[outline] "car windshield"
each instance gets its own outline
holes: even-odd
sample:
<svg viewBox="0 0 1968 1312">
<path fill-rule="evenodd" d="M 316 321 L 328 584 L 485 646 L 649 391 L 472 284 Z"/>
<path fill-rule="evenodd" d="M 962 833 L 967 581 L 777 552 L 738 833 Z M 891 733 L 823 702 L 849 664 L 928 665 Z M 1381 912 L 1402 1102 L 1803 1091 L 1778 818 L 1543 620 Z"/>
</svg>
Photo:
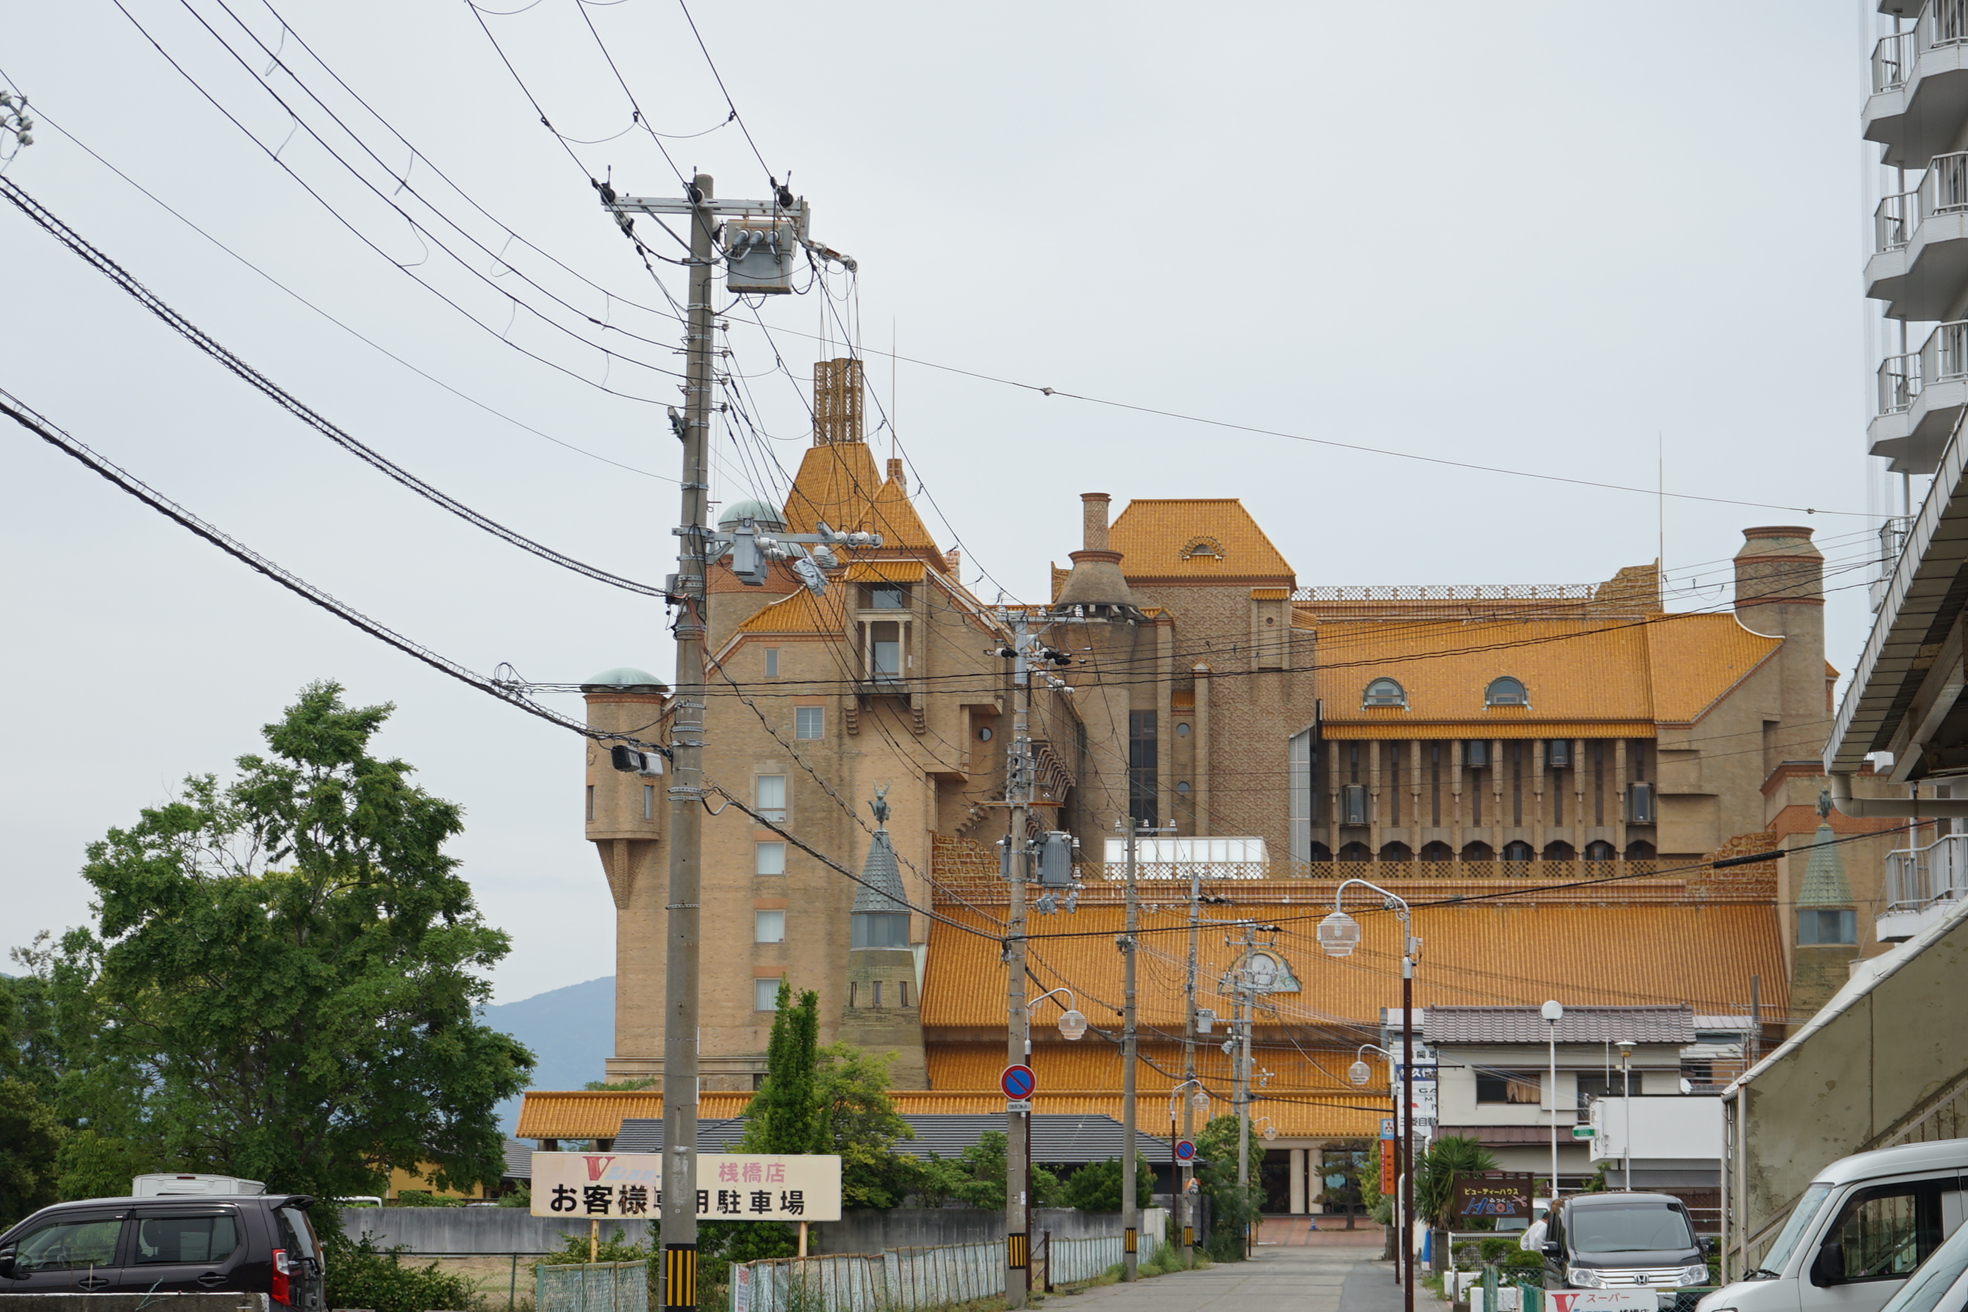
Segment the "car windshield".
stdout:
<svg viewBox="0 0 1968 1312">
<path fill-rule="evenodd" d="M 1754 1279 L 1760 1272 L 1771 1277 L 1780 1275 L 1812 1221 L 1834 1188 L 1832 1184 L 1824 1182 L 1811 1183 L 1800 1198 L 1779 1235 L 1763 1258 L 1759 1267 L 1749 1275 Z"/>
<path fill-rule="evenodd" d="M 1629 1205 L 1590 1206 L 1573 1208 L 1565 1219 L 1571 1247 L 1579 1253 L 1592 1254 L 1695 1249 L 1695 1240 L 1684 1214 L 1668 1204 L 1637 1203 Z"/>
<path fill-rule="evenodd" d="M 1895 1296 L 1886 1305 L 1882 1312 L 1932 1312 L 1961 1276 L 1968 1271 L 1968 1226 L 1962 1226 L 1923 1263 Z"/>
</svg>

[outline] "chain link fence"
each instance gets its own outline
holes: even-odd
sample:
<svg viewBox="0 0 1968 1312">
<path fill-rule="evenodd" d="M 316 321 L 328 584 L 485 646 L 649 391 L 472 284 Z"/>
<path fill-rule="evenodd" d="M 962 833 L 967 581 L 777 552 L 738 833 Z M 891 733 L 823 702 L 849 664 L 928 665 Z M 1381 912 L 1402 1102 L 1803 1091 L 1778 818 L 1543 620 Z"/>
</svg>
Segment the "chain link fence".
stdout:
<svg viewBox="0 0 1968 1312">
<path fill-rule="evenodd" d="M 649 1312 L 647 1261 L 573 1265 L 540 1264 L 536 1266 L 535 1312 Z"/>
</svg>

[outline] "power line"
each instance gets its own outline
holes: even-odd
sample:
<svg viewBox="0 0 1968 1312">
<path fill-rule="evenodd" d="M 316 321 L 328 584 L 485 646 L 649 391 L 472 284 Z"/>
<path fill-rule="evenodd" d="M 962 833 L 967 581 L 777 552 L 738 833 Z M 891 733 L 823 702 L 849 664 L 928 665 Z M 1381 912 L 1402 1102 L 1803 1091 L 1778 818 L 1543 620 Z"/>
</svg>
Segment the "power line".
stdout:
<svg viewBox="0 0 1968 1312">
<path fill-rule="evenodd" d="M 339 446 L 412 491 L 468 523 L 538 557 L 599 582 L 647 596 L 665 597 L 664 589 L 636 582 L 587 564 L 526 537 L 467 506 L 399 466 L 308 407 L 180 315 L 107 256 L 66 225 L 10 179 L 0 178 L 0 195 L 191 343 L 271 400 Z"/>
<path fill-rule="evenodd" d="M 718 85 L 720 92 L 724 95 L 732 117 L 738 124 L 759 163 L 770 181 L 774 176 L 731 97 L 720 72 L 704 41 L 685 0 L 679 0 L 679 5 Z"/>
</svg>

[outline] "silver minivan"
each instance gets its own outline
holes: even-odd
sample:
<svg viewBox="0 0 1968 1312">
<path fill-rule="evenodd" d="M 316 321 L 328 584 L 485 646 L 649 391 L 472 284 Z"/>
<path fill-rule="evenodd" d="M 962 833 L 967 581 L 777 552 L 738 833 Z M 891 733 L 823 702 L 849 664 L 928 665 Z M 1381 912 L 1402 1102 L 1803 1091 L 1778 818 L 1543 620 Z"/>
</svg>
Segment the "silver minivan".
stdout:
<svg viewBox="0 0 1968 1312">
<path fill-rule="evenodd" d="M 1806 1187 L 1757 1269 L 1702 1299 L 1697 1312 L 1882 1312 L 1916 1269 L 1962 1227 L 1964 1216 L 1964 1175 L 1968 1175 L 1968 1139 L 1952 1139 L 1871 1151 L 1836 1160 Z"/>
</svg>

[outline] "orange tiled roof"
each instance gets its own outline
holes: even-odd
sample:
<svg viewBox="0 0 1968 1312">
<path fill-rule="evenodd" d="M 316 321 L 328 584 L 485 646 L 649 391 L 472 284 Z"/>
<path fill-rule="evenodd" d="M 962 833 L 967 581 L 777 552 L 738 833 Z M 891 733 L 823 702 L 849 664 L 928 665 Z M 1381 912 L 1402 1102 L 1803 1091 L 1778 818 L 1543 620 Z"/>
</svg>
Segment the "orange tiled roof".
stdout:
<svg viewBox="0 0 1968 1312">
<path fill-rule="evenodd" d="M 1290 583 L 1293 569 L 1238 499 L 1139 499 L 1131 501 L 1109 528 L 1110 549 L 1123 553 L 1122 570 L 1129 579 L 1206 582 L 1212 579 L 1281 578 Z"/>
<path fill-rule="evenodd" d="M 1670 615 L 1642 623 L 1601 619 L 1540 619 L 1303 621 L 1318 634 L 1320 684 L 1329 734 L 1335 738 L 1455 736 L 1424 725 L 1484 726 L 1483 733 L 1500 737 L 1577 736 L 1652 736 L 1654 722 L 1682 723 L 1696 718 L 1777 649 L 1783 639 L 1754 634 L 1731 614 Z M 1408 709 L 1361 707 L 1362 692 L 1371 680 L 1385 676 L 1397 680 L 1407 694 Z M 1491 681 L 1506 674 L 1524 682 L 1531 702 L 1527 707 L 1485 707 L 1484 694 Z"/>
<path fill-rule="evenodd" d="M 885 549 L 919 555 L 940 571 L 947 571 L 947 564 L 909 500 L 900 460 L 890 460 L 886 479 L 876 468 L 874 458 L 864 442 L 836 442 L 808 448 L 785 505 L 786 528 L 793 533 L 812 533 L 821 519 L 838 531 L 867 530 L 883 535 Z"/>
<path fill-rule="evenodd" d="M 1613 905 L 1528 900 L 1415 907 L 1415 932 L 1426 944 L 1415 985 L 1417 1005 L 1535 1005 L 1554 995 L 1579 1005 L 1693 1004 L 1699 1012 L 1723 1012 L 1745 1003 L 1751 974 L 1780 991 L 1786 976 L 1778 914 L 1770 903 L 1714 900 Z M 1348 958 L 1327 957 L 1313 937 L 1330 899 L 1301 896 L 1287 903 L 1274 883 L 1236 886 L 1237 913 L 1279 924 L 1278 949 L 1301 984 L 1300 993 L 1273 995 L 1277 1014 L 1258 1018 L 1258 1028 L 1377 1025 L 1380 1008 L 1399 1005 L 1399 964 L 1394 919 L 1368 906 L 1353 909 L 1365 932 L 1361 947 Z M 1031 969 L 1044 988 L 1067 984 L 1090 1019 L 1115 1014 L 1122 996 L 1121 961 L 1111 943 L 1124 924 L 1121 906 L 1083 902 L 1075 915 L 1037 919 L 1030 941 Z M 1003 1032 L 1004 972 L 996 939 L 958 931 L 932 922 L 920 1016 L 927 1031 Z M 1165 905 L 1144 912 L 1139 1012 L 1144 1028 L 1179 1033 L 1182 1024 L 1186 905 Z M 1237 957 L 1220 934 L 1202 936 L 1198 1002 L 1228 1017 L 1232 1001 L 1220 984 Z M 995 933 L 1002 931 L 977 911 L 940 901 L 941 914 Z M 1769 1003 L 1783 1015 L 1786 999 Z"/>
<path fill-rule="evenodd" d="M 920 560 L 894 561 L 856 559 L 847 565 L 842 581 L 850 583 L 913 583 L 922 581 L 926 574 L 926 566 Z"/>
<path fill-rule="evenodd" d="M 1694 721 L 1780 648 L 1784 639 L 1756 633 L 1743 626 L 1733 613 L 1678 615 L 1645 627 L 1656 721 L 1685 724 Z"/>
<path fill-rule="evenodd" d="M 630 1118 L 661 1117 L 662 1097 L 658 1090 L 618 1091 L 528 1091 L 524 1095 L 514 1137 L 526 1139 L 572 1139 L 613 1138 L 618 1132 L 622 1120 Z"/>
<path fill-rule="evenodd" d="M 740 624 L 736 632 L 743 634 L 842 634 L 845 622 L 843 589 L 830 587 L 826 596 L 817 596 L 805 588 L 767 606 Z"/>
</svg>

